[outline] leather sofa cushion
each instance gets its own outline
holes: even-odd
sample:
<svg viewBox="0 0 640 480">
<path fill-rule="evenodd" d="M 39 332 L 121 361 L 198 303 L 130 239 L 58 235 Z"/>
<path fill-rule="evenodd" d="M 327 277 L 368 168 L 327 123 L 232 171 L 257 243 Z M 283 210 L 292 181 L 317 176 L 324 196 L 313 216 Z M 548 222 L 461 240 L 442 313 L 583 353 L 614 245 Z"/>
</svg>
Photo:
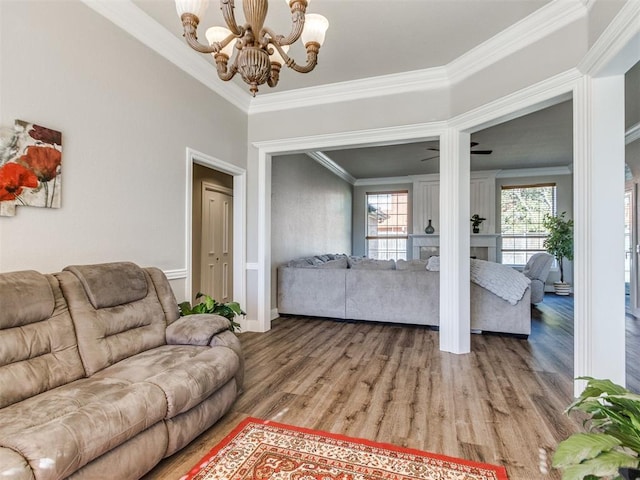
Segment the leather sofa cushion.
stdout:
<svg viewBox="0 0 640 480">
<path fill-rule="evenodd" d="M 149 382 L 160 387 L 166 396 L 167 406 L 166 418 L 171 418 L 196 406 L 235 376 L 240 365 L 240 361 L 237 354 L 228 347 L 207 347 L 176 345 L 165 345 L 139 354 L 121 361 L 97 373 L 93 378 L 109 378 L 131 382 Z"/>
<path fill-rule="evenodd" d="M 56 278 L 50 275 L 44 275 L 34 272 L 16 272 L 0 274 L 0 297 L 2 301 L 0 312 L 4 320 L 0 328 L 0 408 L 2 408 L 85 376 L 85 372 L 79 354 L 73 324 Z M 13 303 L 18 299 L 24 302 L 24 307 Z M 5 298 L 9 298 L 9 305 L 5 304 Z M 30 306 L 32 300 L 35 307 Z"/>
<path fill-rule="evenodd" d="M 56 274 L 67 302 L 75 328 L 78 341 L 78 347 L 87 375 L 92 375 L 96 372 L 124 359 L 166 343 L 165 339 L 166 319 L 163 307 L 159 300 L 153 287 L 149 288 L 146 296 L 140 300 L 121 305 L 111 307 L 95 308 L 90 300 L 79 278 L 69 270 Z M 145 277 L 149 276 L 144 270 L 140 270 Z M 152 283 L 150 277 L 147 282 Z"/>
<path fill-rule="evenodd" d="M 20 271 L 0 274 L 0 296 L 2 303 L 0 310 L 0 329 L 15 327 L 42 321 L 52 315 L 54 308 L 54 296 L 46 276 L 34 271 Z"/>
<path fill-rule="evenodd" d="M 65 478 L 86 464 L 162 420 L 166 413 L 167 404 L 163 390 L 150 383 L 132 383 L 111 378 L 89 378 L 79 380 L 30 398 L 5 408 L 2 413 L 2 421 L 0 425 L 0 436 L 3 446 L 13 450 L 26 458 L 38 480 Z"/>
<path fill-rule="evenodd" d="M 142 299 L 147 295 L 148 287 L 146 276 L 143 269 L 130 262 L 116 262 L 94 265 L 68 266 L 63 270 L 72 272 L 81 282 L 92 305 L 97 309 L 127 304 Z"/>
</svg>

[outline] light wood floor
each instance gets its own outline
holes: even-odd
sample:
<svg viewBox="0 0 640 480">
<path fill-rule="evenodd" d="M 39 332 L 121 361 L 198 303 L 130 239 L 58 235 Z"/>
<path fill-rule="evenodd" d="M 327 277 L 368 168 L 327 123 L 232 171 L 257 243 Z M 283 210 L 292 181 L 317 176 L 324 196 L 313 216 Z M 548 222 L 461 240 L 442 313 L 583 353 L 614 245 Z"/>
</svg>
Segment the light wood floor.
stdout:
<svg viewBox="0 0 640 480">
<path fill-rule="evenodd" d="M 560 479 L 559 472 L 551 470 L 546 476 L 539 471 L 540 449 L 550 458 L 558 442 L 580 428 L 578 422 L 561 413 L 572 398 L 573 342 L 572 299 L 549 295 L 533 312 L 532 333 L 528 340 L 488 334 L 472 335 L 472 354 L 458 355 L 439 352 L 438 333 L 427 328 L 366 323 L 348 323 L 322 319 L 295 317 L 276 319 L 269 333 L 241 333 L 240 337 L 246 356 L 245 392 L 226 416 L 182 451 L 162 462 L 145 479 L 177 479 L 194 465 L 243 418 L 251 416 L 473 460 L 506 466 L 510 480 Z M 627 322 L 628 341 L 629 387 L 635 391 L 640 384 L 639 322 L 629 318 Z"/>
</svg>

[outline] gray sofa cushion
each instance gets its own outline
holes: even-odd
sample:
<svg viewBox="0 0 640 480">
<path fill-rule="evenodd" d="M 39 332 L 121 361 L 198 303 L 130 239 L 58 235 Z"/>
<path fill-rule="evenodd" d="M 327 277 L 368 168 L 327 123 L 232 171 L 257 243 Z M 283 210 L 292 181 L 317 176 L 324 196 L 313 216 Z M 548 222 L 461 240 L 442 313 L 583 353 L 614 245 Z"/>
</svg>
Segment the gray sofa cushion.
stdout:
<svg viewBox="0 0 640 480">
<path fill-rule="evenodd" d="M 407 261 L 402 259 L 396 261 L 396 269 L 398 270 L 421 271 L 426 270 L 427 260 L 419 259 L 415 259 Z"/>
<path fill-rule="evenodd" d="M 349 267 L 352 269 L 375 270 L 395 270 L 396 265 L 394 260 L 378 260 L 366 258 L 357 258 L 355 259 L 349 258 Z"/>
</svg>

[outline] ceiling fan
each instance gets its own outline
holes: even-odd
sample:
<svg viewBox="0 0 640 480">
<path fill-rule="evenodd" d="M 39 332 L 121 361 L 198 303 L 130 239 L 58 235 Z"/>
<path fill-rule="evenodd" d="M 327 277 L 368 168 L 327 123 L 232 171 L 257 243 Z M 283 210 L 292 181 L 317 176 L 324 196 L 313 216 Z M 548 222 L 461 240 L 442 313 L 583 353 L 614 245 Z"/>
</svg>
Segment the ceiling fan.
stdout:
<svg viewBox="0 0 640 480">
<path fill-rule="evenodd" d="M 490 155 L 492 152 L 492 150 L 471 150 L 471 154 L 474 155 Z M 421 162 L 433 159 L 439 157 L 439 153 L 435 155 L 427 158 L 425 158 L 420 160 Z M 471 142 L 469 147 L 473 148 L 478 145 L 480 144 L 476 142 Z M 427 150 L 437 152 L 441 151 L 438 149 L 440 148 L 427 148 Z"/>
</svg>

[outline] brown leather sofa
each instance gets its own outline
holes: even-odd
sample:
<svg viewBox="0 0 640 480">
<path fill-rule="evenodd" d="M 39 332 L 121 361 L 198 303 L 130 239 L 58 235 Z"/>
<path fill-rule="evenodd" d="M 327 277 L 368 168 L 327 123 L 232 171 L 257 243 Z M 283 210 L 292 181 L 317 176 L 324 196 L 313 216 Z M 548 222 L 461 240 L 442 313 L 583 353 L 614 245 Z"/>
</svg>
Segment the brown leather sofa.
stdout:
<svg viewBox="0 0 640 480">
<path fill-rule="evenodd" d="M 177 304 L 166 277 L 157 268 L 141 268 L 131 262 L 66 267 L 61 273 L 49 274 L 27 271 L 0 274 L 0 476 L 3 480 L 80 478 L 103 479 L 133 479 L 141 477 L 163 458 L 181 449 L 226 413 L 241 390 L 244 368 L 240 342 L 228 328 L 228 319 L 215 315 L 195 315 L 179 318 Z"/>
</svg>

